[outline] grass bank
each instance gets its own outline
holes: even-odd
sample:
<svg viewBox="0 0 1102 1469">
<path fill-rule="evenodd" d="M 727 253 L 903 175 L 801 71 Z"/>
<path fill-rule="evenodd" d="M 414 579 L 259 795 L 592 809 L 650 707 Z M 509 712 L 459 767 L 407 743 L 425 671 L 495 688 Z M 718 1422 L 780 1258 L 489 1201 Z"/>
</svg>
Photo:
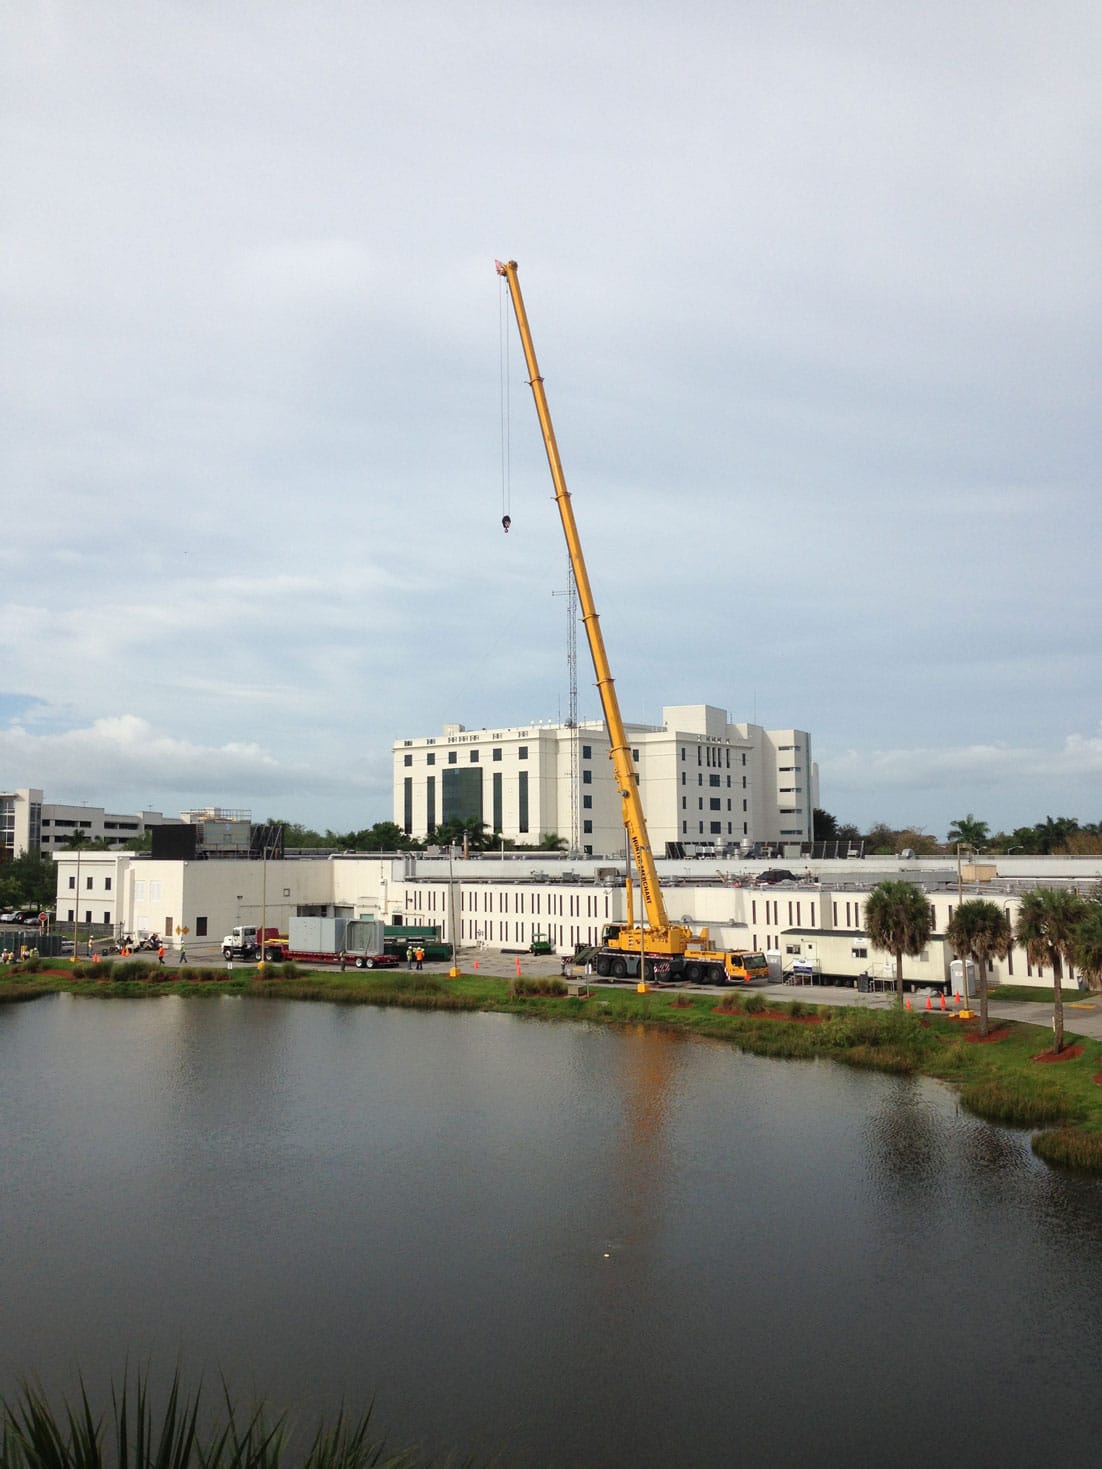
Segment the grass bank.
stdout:
<svg viewBox="0 0 1102 1469">
<path fill-rule="evenodd" d="M 935 1014 L 768 1001 L 760 992 L 728 992 L 724 995 L 688 995 L 673 991 L 596 990 L 587 997 L 569 994 L 558 978 L 512 982 L 479 974 L 444 975 L 393 970 L 353 971 L 300 970 L 296 965 L 175 970 L 140 963 L 52 968 L 33 963 L 8 971 L 0 981 L 0 1002 L 26 1000 L 57 991 L 103 998 L 240 995 L 254 998 L 400 1006 L 409 1008 L 512 1013 L 545 1020 L 584 1020 L 594 1024 L 636 1025 L 710 1037 L 763 1056 L 794 1059 L 826 1058 L 851 1066 L 934 1077 L 957 1087 L 963 1107 L 991 1121 L 1035 1130 L 1033 1150 L 1052 1164 L 1102 1174 L 1102 1042 L 1069 1035 L 1067 1056 L 1055 1062 L 1041 1060 L 1052 1043 L 1049 1029 L 1015 1022 L 997 1024 L 988 1042 L 980 1042 L 975 1023 Z"/>
</svg>

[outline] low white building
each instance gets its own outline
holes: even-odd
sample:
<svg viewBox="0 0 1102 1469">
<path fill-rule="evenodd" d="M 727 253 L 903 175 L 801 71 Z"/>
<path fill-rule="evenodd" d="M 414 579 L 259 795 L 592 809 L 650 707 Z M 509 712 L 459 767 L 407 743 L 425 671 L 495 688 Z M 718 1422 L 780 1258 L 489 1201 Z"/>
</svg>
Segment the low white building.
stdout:
<svg viewBox="0 0 1102 1469">
<path fill-rule="evenodd" d="M 393 820 L 407 836 L 424 840 L 440 824 L 467 819 L 482 821 L 490 831 L 522 846 L 538 846 L 543 835 L 558 834 L 585 856 L 616 854 L 625 850 L 621 803 L 611 765 L 609 742 L 604 723 L 541 724 L 512 728 L 470 730 L 460 724 L 445 725 L 442 734 L 394 742 Z M 625 726 L 654 851 L 662 854 L 669 844 L 727 852 L 758 843 L 795 844 L 811 840 L 814 809 L 819 799 L 809 733 L 797 729 L 767 730 L 754 724 L 732 723 L 724 710 L 706 704 L 664 707 L 662 726 Z"/>
<path fill-rule="evenodd" d="M 524 951 L 537 938 L 548 940 L 560 956 L 599 941 L 605 924 L 626 919 L 623 866 L 546 855 L 470 858 L 352 855 L 314 859 L 165 861 L 125 853 L 75 851 L 55 854 L 58 871 L 57 921 L 63 925 L 106 925 L 118 934 L 161 934 L 172 948 L 187 947 L 199 959 L 217 954 L 222 936 L 236 924 L 269 925 L 287 933 L 290 918 L 300 914 L 376 918 L 390 925 L 433 926 L 471 955 L 481 948 Z M 925 888 L 934 912 L 934 931 L 923 954 L 906 962 L 907 983 L 944 986 L 952 957 L 943 936 L 960 900 L 981 895 L 1002 904 L 1013 923 L 1022 891 L 1042 881 L 1090 891 L 1098 880 L 1099 859 L 991 859 L 992 878 L 981 882 L 961 881 L 947 859 L 813 862 L 802 880 L 767 886 L 754 884 L 762 862 L 731 861 L 720 872 L 700 861 L 659 859 L 658 867 L 668 917 L 709 933 L 718 946 L 767 952 L 775 971 L 789 976 L 797 966 L 815 976 L 853 983 L 863 976 L 886 981 L 894 971 L 892 957 L 871 947 L 864 930 L 865 904 L 872 886 L 888 877 L 916 880 Z M 1051 973 L 1030 964 L 1023 949 L 1018 947 L 992 967 L 990 983 L 1052 985 Z"/>
</svg>

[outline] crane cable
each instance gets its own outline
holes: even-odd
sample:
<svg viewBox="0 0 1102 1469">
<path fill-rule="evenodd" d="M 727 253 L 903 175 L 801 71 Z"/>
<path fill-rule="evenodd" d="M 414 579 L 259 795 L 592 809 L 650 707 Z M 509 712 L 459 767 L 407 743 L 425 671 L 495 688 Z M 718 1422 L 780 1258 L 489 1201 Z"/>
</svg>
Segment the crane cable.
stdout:
<svg viewBox="0 0 1102 1469">
<path fill-rule="evenodd" d="M 499 296 L 499 348 L 501 464 L 501 491 L 502 527 L 507 534 L 511 524 L 511 477 L 509 347 L 510 338 L 507 296 L 507 283 L 503 281 Z"/>
</svg>

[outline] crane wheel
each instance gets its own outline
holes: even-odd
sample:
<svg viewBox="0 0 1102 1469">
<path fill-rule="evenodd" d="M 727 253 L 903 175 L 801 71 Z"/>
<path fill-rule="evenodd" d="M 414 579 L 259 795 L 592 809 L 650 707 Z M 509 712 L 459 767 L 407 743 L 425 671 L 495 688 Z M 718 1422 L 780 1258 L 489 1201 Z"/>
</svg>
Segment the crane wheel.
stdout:
<svg viewBox="0 0 1102 1469">
<path fill-rule="evenodd" d="M 684 969 L 684 974 L 687 981 L 691 983 L 698 983 L 701 978 L 701 969 L 699 964 L 691 963 Z"/>
<path fill-rule="evenodd" d="M 611 969 L 612 978 L 621 979 L 625 978 L 627 973 L 625 961 L 618 958 L 612 962 Z"/>
</svg>

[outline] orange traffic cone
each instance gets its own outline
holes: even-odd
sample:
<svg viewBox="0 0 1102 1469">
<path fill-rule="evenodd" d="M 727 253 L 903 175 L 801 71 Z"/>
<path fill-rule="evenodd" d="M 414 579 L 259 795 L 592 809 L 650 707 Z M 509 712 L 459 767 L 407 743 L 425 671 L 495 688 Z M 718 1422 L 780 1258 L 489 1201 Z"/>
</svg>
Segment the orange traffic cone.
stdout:
<svg viewBox="0 0 1102 1469">
<path fill-rule="evenodd" d="M 909 996 L 904 999 L 904 1005 L 906 1010 L 909 1011 L 912 1009 L 912 1003 Z"/>
<path fill-rule="evenodd" d="M 473 962 L 473 969 L 478 972 L 479 967 L 479 963 L 476 959 Z"/>
<path fill-rule="evenodd" d="M 926 999 L 925 1009 L 928 1011 L 932 1010 L 932 1001 L 930 996 L 928 995 Z"/>
<path fill-rule="evenodd" d="M 944 993 L 942 993 L 939 998 L 940 998 L 940 1010 L 945 1011 L 947 1007 Z"/>
</svg>

